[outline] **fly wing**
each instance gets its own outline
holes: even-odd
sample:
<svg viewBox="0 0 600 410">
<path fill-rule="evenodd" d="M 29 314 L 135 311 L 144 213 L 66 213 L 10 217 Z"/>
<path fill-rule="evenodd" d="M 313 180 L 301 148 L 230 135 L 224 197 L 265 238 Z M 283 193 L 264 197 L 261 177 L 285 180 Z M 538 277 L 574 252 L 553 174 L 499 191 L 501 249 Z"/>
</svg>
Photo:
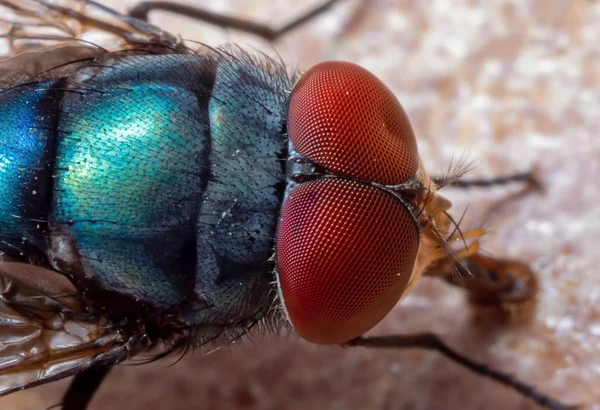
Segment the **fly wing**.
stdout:
<svg viewBox="0 0 600 410">
<path fill-rule="evenodd" d="M 0 0 L 0 32 L 5 44 L 0 49 L 5 56 L 13 56 L 24 52 L 41 50 L 53 45 L 69 43 L 110 51 L 134 48 L 147 49 L 154 46 L 175 49 L 185 48 L 177 37 L 146 22 L 124 15 L 91 0 L 59 0 L 55 1 L 37 0 Z"/>
<path fill-rule="evenodd" d="M 51 270 L 23 263 L 9 262 L 1 262 L 0 267 L 0 395 L 4 395 L 12 392 L 72 375 L 93 365 L 112 365 L 127 359 L 132 340 L 124 340 L 115 329 L 108 327 L 106 319 L 86 313 L 75 288 L 67 278 L 60 274 Z"/>
<path fill-rule="evenodd" d="M 39 81 L 64 76 L 80 65 L 89 65 L 111 51 L 145 53 L 187 53 L 192 52 L 181 41 L 171 34 L 143 21 L 124 15 L 90 0 L 68 0 L 56 1 L 34 0 L 0 0 L 0 81 L 0 88 L 8 88 L 24 82 Z"/>
<path fill-rule="evenodd" d="M 48 49 L 41 51 L 29 51 L 4 60 L 0 61 L 0 89 L 6 89 L 21 83 L 36 81 L 43 81 L 47 79 L 60 77 L 66 75 L 78 65 L 82 65 L 88 63 L 92 60 L 106 53 L 103 49 L 77 45 L 65 45 L 63 46 L 54 46 Z"/>
</svg>

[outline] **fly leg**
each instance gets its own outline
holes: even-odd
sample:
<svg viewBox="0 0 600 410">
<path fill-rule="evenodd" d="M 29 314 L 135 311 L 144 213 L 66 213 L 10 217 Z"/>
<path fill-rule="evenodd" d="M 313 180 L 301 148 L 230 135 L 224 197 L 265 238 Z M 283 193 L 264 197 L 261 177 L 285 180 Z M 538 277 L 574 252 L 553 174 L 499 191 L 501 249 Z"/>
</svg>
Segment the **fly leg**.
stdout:
<svg viewBox="0 0 600 410">
<path fill-rule="evenodd" d="M 455 351 L 446 345 L 438 336 L 428 333 L 421 334 L 374 337 L 359 337 L 344 344 L 343 346 L 361 346 L 369 348 L 376 348 L 399 349 L 418 348 L 437 351 L 451 360 L 468 369 L 482 376 L 487 377 L 531 399 L 546 409 L 555 410 L 564 410 L 575 409 L 579 407 L 565 404 L 555 400 L 538 391 L 532 387 L 520 381 L 508 374 L 492 369 L 487 366 L 471 360 Z"/>
<path fill-rule="evenodd" d="M 273 41 L 309 21 L 319 15 L 325 12 L 341 0 L 329 0 L 282 27 L 275 29 L 265 25 L 213 12 L 194 6 L 165 1 L 142 1 L 135 6 L 129 12 L 130 16 L 147 22 L 149 11 L 160 10 L 182 15 L 224 28 L 237 30 L 259 36 L 269 41 Z"/>
<path fill-rule="evenodd" d="M 458 179 L 450 184 L 451 187 L 462 188 L 486 188 L 520 182 L 525 183 L 529 186 L 536 189 L 540 189 L 541 185 L 537 176 L 537 170 L 535 169 L 525 172 L 515 173 L 510 175 L 499 177 L 485 179 L 475 179 L 471 180 L 467 179 Z M 438 177 L 433 179 L 433 181 L 439 184 L 444 182 L 444 177 Z"/>
<path fill-rule="evenodd" d="M 99 387 L 106 376 L 112 368 L 112 366 L 93 366 L 77 374 L 74 378 L 66 393 L 64 394 L 62 402 L 62 410 L 85 410 Z"/>
<path fill-rule="evenodd" d="M 515 260 L 494 258 L 478 252 L 461 260 L 448 258 L 433 264 L 428 268 L 427 275 L 440 277 L 450 283 L 465 289 L 471 303 L 482 306 L 487 305 L 496 305 L 506 307 L 512 304 L 520 304 L 534 301 L 538 288 L 538 283 L 534 272 L 525 264 Z"/>
<path fill-rule="evenodd" d="M 536 293 L 538 289 L 538 283 L 534 272 L 524 263 L 514 260 L 496 258 L 478 252 L 466 254 L 462 257 L 448 257 L 435 262 L 427 269 L 426 275 L 439 277 L 466 290 L 471 303 L 478 306 L 496 306 L 501 307 L 503 311 L 510 313 L 513 307 L 524 307 L 526 302 L 534 302 Z M 542 191 L 542 186 L 537 175 L 537 169 L 529 171 L 496 178 L 473 180 L 458 180 L 450 185 L 459 188 L 470 188 L 474 187 L 485 188 L 513 183 L 525 183 L 526 185 L 522 190 L 512 194 L 495 204 L 489 212 L 494 213 L 501 207 L 533 191 Z"/>
</svg>

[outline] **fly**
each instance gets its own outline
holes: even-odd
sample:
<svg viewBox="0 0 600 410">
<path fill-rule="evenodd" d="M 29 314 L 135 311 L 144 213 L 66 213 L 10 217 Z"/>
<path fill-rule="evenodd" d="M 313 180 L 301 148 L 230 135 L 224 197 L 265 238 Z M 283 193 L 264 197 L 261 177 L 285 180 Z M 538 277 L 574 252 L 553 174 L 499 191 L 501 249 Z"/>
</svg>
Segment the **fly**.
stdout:
<svg viewBox="0 0 600 410">
<path fill-rule="evenodd" d="M 143 2 L 126 16 L 92 1 L 82 1 L 72 8 L 40 0 L 21 2 L 4 0 L 0 3 L 14 18 L 6 35 L 12 57 L 0 65 L 1 178 L 0 215 L 2 300 L 0 306 L 4 322 L 0 344 L 7 347 L 0 356 L 0 395 L 76 375 L 61 404 L 65 410 L 84 408 L 112 366 L 133 357 L 153 354 L 153 359 L 212 342 L 230 344 L 264 323 L 273 328 L 290 326 L 303 338 L 313 343 L 382 348 L 422 348 L 436 350 L 473 371 L 508 386 L 549 409 L 569 408 L 511 377 L 457 354 L 433 334 L 380 337 L 362 336 L 383 318 L 424 273 L 449 279 L 462 277 L 473 302 L 498 304 L 529 300 L 536 287 L 530 270 L 515 278 L 504 261 L 478 255 L 480 230 L 462 231 L 449 212 L 451 204 L 439 191 L 460 176 L 432 180 L 421 161 L 409 119 L 398 100 L 380 80 L 359 65 L 337 61 L 320 63 L 303 73 L 291 72 L 280 62 L 235 46 L 195 48 L 145 21 L 150 10 L 163 9 L 274 39 L 323 12 L 337 1 L 329 1 L 279 31 L 175 3 Z M 88 27 L 110 34 L 115 42 L 109 51 L 80 37 Z"/>
</svg>

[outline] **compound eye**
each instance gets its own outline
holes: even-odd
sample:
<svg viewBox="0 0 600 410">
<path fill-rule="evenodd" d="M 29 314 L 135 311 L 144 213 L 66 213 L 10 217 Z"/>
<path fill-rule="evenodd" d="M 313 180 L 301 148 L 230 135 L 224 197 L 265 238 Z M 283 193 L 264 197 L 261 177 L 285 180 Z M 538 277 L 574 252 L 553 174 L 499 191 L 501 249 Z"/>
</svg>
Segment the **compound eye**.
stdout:
<svg viewBox="0 0 600 410">
<path fill-rule="evenodd" d="M 418 164 L 418 153 L 415 137 L 406 113 L 391 91 L 375 76 L 363 68 L 352 63 L 332 61 L 318 64 L 307 71 L 293 89 L 288 114 L 288 126 L 289 136 L 296 151 L 332 172 L 362 180 L 389 185 L 404 183 L 415 174 Z"/>
<path fill-rule="evenodd" d="M 408 209 L 393 196 L 379 189 L 357 182 L 339 179 L 322 179 L 303 184 L 293 189 L 284 204 L 278 230 L 276 251 L 278 278 L 280 293 L 290 321 L 300 336 L 311 342 L 325 344 L 342 343 L 361 335 L 378 323 L 396 304 L 405 290 L 411 276 L 417 253 L 419 238 L 417 226 Z"/>
</svg>

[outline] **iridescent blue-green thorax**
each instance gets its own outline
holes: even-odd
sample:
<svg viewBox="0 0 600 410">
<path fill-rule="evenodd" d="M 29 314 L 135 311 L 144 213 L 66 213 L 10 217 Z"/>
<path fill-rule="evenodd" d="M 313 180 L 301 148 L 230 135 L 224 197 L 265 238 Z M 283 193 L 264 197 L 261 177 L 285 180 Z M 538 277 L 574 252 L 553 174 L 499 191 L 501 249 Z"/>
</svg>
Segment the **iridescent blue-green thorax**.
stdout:
<svg viewBox="0 0 600 410">
<path fill-rule="evenodd" d="M 131 312 L 173 312 L 185 324 L 210 327 L 233 321 L 248 322 L 262 317 L 270 306 L 273 241 L 285 182 L 283 162 L 286 156 L 285 115 L 291 81 L 284 69 L 242 56 L 213 53 L 207 55 L 110 53 L 102 59 L 76 67 L 61 75 L 14 86 L 0 94 L 0 250 L 12 258 L 33 260 L 71 276 L 89 300 L 119 317 L 128 317 Z"/>
</svg>

